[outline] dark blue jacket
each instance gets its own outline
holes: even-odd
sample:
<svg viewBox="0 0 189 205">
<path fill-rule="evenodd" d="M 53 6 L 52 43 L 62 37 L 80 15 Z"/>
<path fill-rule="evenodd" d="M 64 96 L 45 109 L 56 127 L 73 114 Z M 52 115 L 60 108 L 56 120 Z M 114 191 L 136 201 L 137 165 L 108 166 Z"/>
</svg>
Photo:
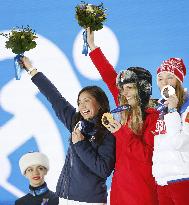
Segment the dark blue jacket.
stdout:
<svg viewBox="0 0 189 205">
<path fill-rule="evenodd" d="M 48 201 L 47 205 L 57 205 L 59 204 L 59 200 L 58 196 L 54 195 L 56 194 L 54 193 L 48 189 L 47 187 L 46 183 L 45 183 L 39 187 L 33 187 L 30 185 L 29 187 L 30 191 L 31 192 L 26 195 L 20 198 L 15 201 L 15 205 L 40 205 L 45 201 L 43 200 Z M 40 189 L 45 189 L 43 188 L 47 188 L 45 191 L 46 192 L 40 193 Z"/>
<path fill-rule="evenodd" d="M 69 146 L 64 166 L 60 175 L 57 185 L 56 194 L 60 197 L 67 199 L 83 202 L 94 203 L 106 203 L 107 199 L 107 194 L 106 179 L 111 173 L 114 168 L 115 162 L 115 139 L 113 135 L 107 130 L 104 134 L 103 138 L 103 142 L 99 145 L 96 141 L 86 137 L 84 141 L 80 141 L 74 145 L 70 140 L 70 146 Z M 73 123 L 74 117 L 76 113 L 76 109 L 62 96 L 56 88 L 43 74 L 39 72 L 32 79 L 33 83 L 38 87 L 41 93 L 43 93 L 51 104 L 58 117 L 70 132 L 70 134 L 73 130 Z"/>
</svg>

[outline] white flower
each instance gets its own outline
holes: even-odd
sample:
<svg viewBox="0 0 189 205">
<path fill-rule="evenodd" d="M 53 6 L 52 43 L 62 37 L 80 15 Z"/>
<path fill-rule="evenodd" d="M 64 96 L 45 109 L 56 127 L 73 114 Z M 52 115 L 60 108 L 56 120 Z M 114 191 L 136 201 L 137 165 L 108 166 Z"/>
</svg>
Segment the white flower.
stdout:
<svg viewBox="0 0 189 205">
<path fill-rule="evenodd" d="M 88 4 L 86 7 L 86 11 L 93 13 L 94 10 L 92 4 Z"/>
</svg>

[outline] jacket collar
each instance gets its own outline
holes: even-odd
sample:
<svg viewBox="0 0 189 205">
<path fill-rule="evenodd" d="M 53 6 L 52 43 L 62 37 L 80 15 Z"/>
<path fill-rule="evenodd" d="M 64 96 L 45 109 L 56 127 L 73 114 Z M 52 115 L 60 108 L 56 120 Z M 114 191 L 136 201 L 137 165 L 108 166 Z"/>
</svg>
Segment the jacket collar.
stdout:
<svg viewBox="0 0 189 205">
<path fill-rule="evenodd" d="M 37 187 L 32 187 L 30 184 L 29 189 L 30 189 L 29 193 L 34 196 L 37 196 L 42 194 L 48 191 L 49 190 L 46 183 L 42 184 L 41 186 Z"/>
</svg>

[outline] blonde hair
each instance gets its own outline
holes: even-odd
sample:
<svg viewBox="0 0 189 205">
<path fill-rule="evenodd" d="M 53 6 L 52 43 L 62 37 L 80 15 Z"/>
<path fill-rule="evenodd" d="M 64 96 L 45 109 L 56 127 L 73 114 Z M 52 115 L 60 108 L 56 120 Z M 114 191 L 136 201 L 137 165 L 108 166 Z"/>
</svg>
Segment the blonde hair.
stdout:
<svg viewBox="0 0 189 205">
<path fill-rule="evenodd" d="M 136 93 L 135 100 L 136 98 L 136 105 L 132 107 L 131 111 L 126 111 L 126 110 L 121 112 L 121 124 L 123 125 L 128 124 L 128 126 L 134 133 L 139 135 L 140 134 L 142 133 L 143 125 L 142 111 L 140 105 L 140 101 L 138 93 L 138 90 L 135 83 L 134 86 L 134 87 L 137 92 Z M 119 91 L 119 104 L 122 105 L 128 104 L 128 102 L 125 96 L 123 95 L 122 94 L 122 89 L 123 89 L 122 87 Z"/>
</svg>

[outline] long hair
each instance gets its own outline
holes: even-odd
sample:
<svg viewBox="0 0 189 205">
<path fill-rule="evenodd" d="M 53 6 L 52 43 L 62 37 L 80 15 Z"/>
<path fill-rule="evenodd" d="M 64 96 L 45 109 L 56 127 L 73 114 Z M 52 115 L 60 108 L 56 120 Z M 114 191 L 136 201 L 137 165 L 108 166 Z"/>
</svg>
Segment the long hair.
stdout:
<svg viewBox="0 0 189 205">
<path fill-rule="evenodd" d="M 95 117 L 96 122 L 95 125 L 94 129 L 98 130 L 97 131 L 95 135 L 96 142 L 100 144 L 103 140 L 104 133 L 107 132 L 107 129 L 102 125 L 101 120 L 103 114 L 107 112 L 111 112 L 110 111 L 109 101 L 108 98 L 105 93 L 100 87 L 96 86 L 86 86 L 79 92 L 77 100 L 77 104 L 79 105 L 79 98 L 81 94 L 81 93 L 85 92 L 89 93 L 92 97 L 94 97 L 96 101 L 99 105 L 100 107 L 99 111 Z M 74 128 L 78 121 L 83 120 L 83 118 L 79 111 L 77 112 L 75 116 L 75 118 L 72 125 L 72 128 Z"/>
<path fill-rule="evenodd" d="M 181 109 L 180 108 L 184 102 L 184 94 L 185 96 L 184 88 L 183 88 L 181 83 L 177 78 L 175 90 L 177 98 L 178 98 L 178 102 L 177 109 Z"/>
<path fill-rule="evenodd" d="M 142 133 L 143 125 L 143 116 L 140 104 L 140 99 L 138 94 L 138 90 L 136 84 L 133 84 L 136 91 L 137 91 L 136 94 L 135 98 L 136 100 L 136 105 L 132 107 L 131 111 L 122 111 L 121 116 L 121 124 L 123 125 L 128 124 L 128 127 L 136 134 L 140 135 Z M 122 105 L 128 104 L 127 100 L 125 96 L 121 94 L 122 92 L 123 91 L 119 89 L 119 104 Z"/>
</svg>

